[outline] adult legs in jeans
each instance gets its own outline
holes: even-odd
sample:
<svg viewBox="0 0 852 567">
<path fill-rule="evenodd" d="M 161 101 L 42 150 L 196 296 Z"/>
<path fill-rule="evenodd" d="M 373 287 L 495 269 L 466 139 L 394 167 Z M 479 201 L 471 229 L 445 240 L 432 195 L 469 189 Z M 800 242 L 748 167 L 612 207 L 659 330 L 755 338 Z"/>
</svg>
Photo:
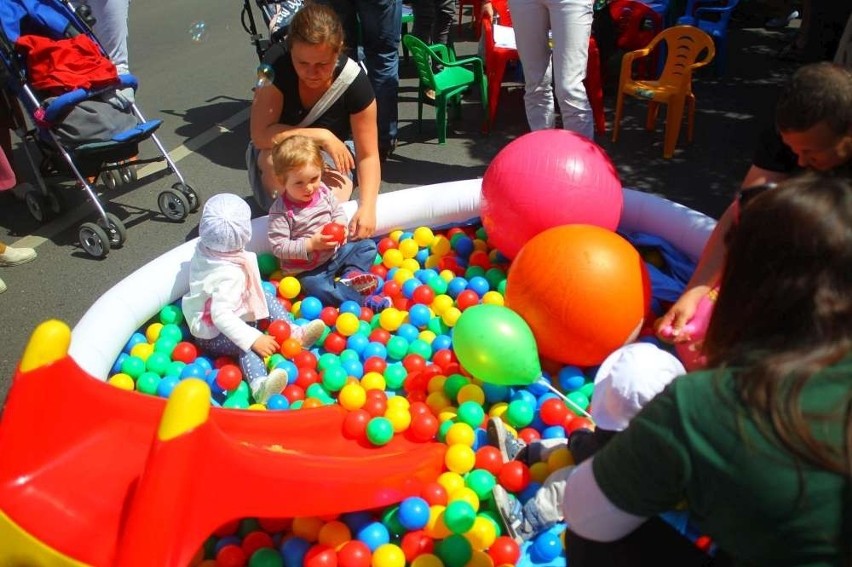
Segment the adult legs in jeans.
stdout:
<svg viewBox="0 0 852 567">
<path fill-rule="evenodd" d="M 593 114 L 583 85 L 588 57 L 588 45 L 593 17 L 592 0 L 509 0 L 519 55 L 525 74 L 525 108 L 529 125 L 532 130 L 553 128 L 555 124 L 555 108 L 552 83 L 555 75 L 555 89 L 564 128 L 577 132 L 591 139 L 594 134 Z M 546 40 L 548 29 L 552 30 L 554 45 L 551 64 L 551 51 Z"/>
<path fill-rule="evenodd" d="M 334 257 L 325 264 L 313 270 L 300 274 L 299 278 L 305 295 L 311 295 L 318 298 L 325 305 L 337 306 L 346 301 L 354 301 L 360 304 L 363 302 L 363 296 L 351 286 L 339 283 L 335 278 L 349 271 L 354 270 L 366 272 L 372 266 L 376 253 L 376 244 L 371 240 L 360 240 L 348 243 L 339 248 Z"/>
<path fill-rule="evenodd" d="M 385 155 L 396 145 L 398 127 L 399 47 L 401 28 L 402 0 L 325 0 L 330 3 L 342 20 L 346 37 L 346 44 L 352 58 L 357 60 L 358 36 L 358 26 L 360 22 L 361 40 L 367 74 L 375 93 L 377 104 L 377 116 L 380 154 Z"/>
<path fill-rule="evenodd" d="M 442 44 L 447 45 L 451 44 L 450 36 L 452 24 L 455 18 L 456 0 L 413 0 L 412 5 L 414 16 L 414 23 L 413 34 L 427 44 Z"/>
<path fill-rule="evenodd" d="M 250 384 L 258 378 L 264 377 L 268 374 L 262 358 L 252 350 L 244 352 L 226 336 L 222 333 L 212 339 L 196 339 L 196 343 L 199 348 L 206 353 L 215 357 L 226 356 L 237 358 L 243 375 L 243 379 Z"/>
</svg>

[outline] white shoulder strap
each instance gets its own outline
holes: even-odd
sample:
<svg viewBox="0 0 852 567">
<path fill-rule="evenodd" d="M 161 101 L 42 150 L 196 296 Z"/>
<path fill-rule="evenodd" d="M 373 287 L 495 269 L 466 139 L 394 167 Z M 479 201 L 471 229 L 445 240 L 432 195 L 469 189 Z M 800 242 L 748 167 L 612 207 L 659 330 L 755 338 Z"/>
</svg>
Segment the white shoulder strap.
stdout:
<svg viewBox="0 0 852 567">
<path fill-rule="evenodd" d="M 358 75 L 359 71 L 359 65 L 350 58 L 347 58 L 344 67 L 341 72 L 329 88 L 311 109 L 307 115 L 298 125 L 298 127 L 306 127 L 311 125 L 319 117 L 328 110 L 329 107 L 336 102 Z"/>
</svg>

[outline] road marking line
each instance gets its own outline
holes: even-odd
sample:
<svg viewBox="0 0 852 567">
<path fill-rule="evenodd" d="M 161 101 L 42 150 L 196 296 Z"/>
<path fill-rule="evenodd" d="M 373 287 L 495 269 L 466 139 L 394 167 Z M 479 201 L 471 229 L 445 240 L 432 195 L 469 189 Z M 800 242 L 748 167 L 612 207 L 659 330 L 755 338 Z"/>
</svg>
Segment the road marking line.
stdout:
<svg viewBox="0 0 852 567">
<path fill-rule="evenodd" d="M 221 122 L 214 125 L 195 137 L 191 138 L 181 145 L 168 152 L 169 157 L 176 163 L 195 153 L 201 148 L 226 133 L 230 133 L 243 123 L 249 119 L 250 108 L 246 108 Z M 16 247 L 23 247 L 36 248 L 44 243 L 57 234 L 62 232 L 80 221 L 91 212 L 87 206 L 79 205 L 74 209 L 64 212 L 61 217 L 39 228 L 35 233 L 24 237 L 12 243 Z M 164 161 L 147 164 L 139 168 L 137 173 L 138 180 L 167 169 L 167 163 Z M 86 204 L 89 205 L 87 197 Z"/>
</svg>

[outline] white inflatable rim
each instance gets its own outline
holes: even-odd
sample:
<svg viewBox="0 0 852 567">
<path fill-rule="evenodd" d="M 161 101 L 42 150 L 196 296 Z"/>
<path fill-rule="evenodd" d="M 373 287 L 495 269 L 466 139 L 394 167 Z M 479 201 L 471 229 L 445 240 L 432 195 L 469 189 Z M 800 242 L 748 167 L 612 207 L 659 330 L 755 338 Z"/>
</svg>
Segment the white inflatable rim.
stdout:
<svg viewBox="0 0 852 567">
<path fill-rule="evenodd" d="M 161 308 L 182 296 L 188 290 L 188 267 L 195 245 L 195 239 L 180 245 L 141 267 L 115 285 L 96 301 L 73 329 L 69 354 L 88 374 L 105 381 L 114 362 L 133 333 L 158 313 Z M 480 208 L 481 178 L 416 187 L 379 195 L 377 207 L 377 235 L 387 234 L 396 229 L 411 229 L 421 226 L 435 227 L 462 223 L 478 218 Z M 690 208 L 655 195 L 624 188 L 624 206 L 619 231 L 653 233 L 668 241 L 694 260 L 698 258 L 715 224 L 715 220 Z M 267 216 L 253 220 L 253 237 L 249 248 L 257 252 L 269 251 L 266 237 Z M 350 200 L 344 206 L 350 218 L 358 205 Z"/>
</svg>

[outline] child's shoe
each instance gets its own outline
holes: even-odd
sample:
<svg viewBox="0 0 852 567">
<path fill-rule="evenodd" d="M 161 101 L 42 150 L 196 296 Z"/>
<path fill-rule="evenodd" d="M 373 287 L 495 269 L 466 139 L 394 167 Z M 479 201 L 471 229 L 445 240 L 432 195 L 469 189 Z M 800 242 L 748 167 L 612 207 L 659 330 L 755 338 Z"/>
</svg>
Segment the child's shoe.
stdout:
<svg viewBox="0 0 852 567">
<path fill-rule="evenodd" d="M 32 248 L 14 248 L 10 246 L 7 246 L 4 252 L 0 256 L 0 266 L 6 267 L 20 265 L 34 260 L 37 255 L 36 251 Z"/>
<path fill-rule="evenodd" d="M 375 294 L 366 298 L 364 302 L 364 306 L 370 308 L 373 312 L 377 314 L 393 305 L 391 298 L 383 295 Z"/>
<path fill-rule="evenodd" d="M 314 345 L 322 336 L 325 331 L 326 327 L 323 321 L 317 319 L 311 321 L 300 328 L 301 330 L 301 343 L 303 348 L 308 349 Z"/>
<path fill-rule="evenodd" d="M 514 498 L 500 485 L 496 484 L 492 490 L 492 495 L 495 506 L 499 514 L 506 529 L 506 534 L 513 538 L 520 547 L 524 542 L 533 538 L 538 532 L 526 516 L 524 508 L 518 500 Z"/>
<path fill-rule="evenodd" d="M 501 418 L 497 417 L 492 417 L 488 419 L 487 428 L 487 439 L 489 445 L 496 447 L 500 450 L 504 463 L 514 460 L 525 460 L 524 455 L 527 444 L 523 441 L 513 436 L 506 427 Z"/>
<path fill-rule="evenodd" d="M 250 387 L 254 399 L 257 403 L 266 404 L 270 397 L 276 394 L 280 394 L 288 382 L 288 375 L 286 370 L 281 368 L 275 368 L 266 376 L 257 378 L 251 382 Z"/>
<path fill-rule="evenodd" d="M 1 278 L 0 281 L 0 293 L 4 292 L 7 290 L 7 286 L 3 280 Z"/>
<path fill-rule="evenodd" d="M 366 272 L 354 271 L 349 271 L 339 280 L 341 284 L 348 285 L 362 295 L 367 296 L 376 291 L 381 282 L 381 278 L 374 274 Z"/>
</svg>

